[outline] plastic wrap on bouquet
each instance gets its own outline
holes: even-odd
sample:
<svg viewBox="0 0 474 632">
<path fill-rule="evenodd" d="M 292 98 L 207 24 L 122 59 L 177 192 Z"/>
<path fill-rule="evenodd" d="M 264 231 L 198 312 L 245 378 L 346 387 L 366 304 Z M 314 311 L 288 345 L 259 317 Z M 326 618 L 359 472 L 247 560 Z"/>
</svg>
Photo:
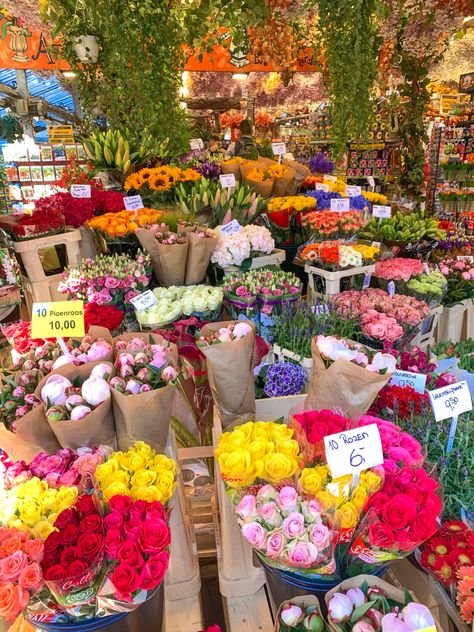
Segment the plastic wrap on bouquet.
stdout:
<svg viewBox="0 0 474 632">
<path fill-rule="evenodd" d="M 282 313 L 283 305 L 297 302 L 300 298 L 299 294 L 276 295 L 262 293 L 258 297 L 258 303 L 260 314 L 260 329 L 259 334 L 268 342 L 273 342 L 275 336 L 276 320 Z"/>
<path fill-rule="evenodd" d="M 231 320 L 238 320 L 249 321 L 254 324 L 257 333 L 260 333 L 260 312 L 257 297 L 242 297 L 226 293 L 224 300 L 224 305 L 228 315 Z"/>
</svg>

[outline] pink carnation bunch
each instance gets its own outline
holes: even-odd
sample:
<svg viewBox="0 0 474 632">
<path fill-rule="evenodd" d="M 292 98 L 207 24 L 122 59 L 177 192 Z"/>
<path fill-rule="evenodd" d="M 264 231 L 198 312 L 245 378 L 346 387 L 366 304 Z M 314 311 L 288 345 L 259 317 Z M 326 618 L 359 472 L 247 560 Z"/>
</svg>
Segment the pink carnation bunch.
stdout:
<svg viewBox="0 0 474 632">
<path fill-rule="evenodd" d="M 416 259 L 400 258 L 395 258 L 377 262 L 375 270 L 375 276 L 386 280 L 403 281 L 407 281 L 411 278 L 419 275 L 423 273 L 423 266 L 421 261 Z"/>
</svg>

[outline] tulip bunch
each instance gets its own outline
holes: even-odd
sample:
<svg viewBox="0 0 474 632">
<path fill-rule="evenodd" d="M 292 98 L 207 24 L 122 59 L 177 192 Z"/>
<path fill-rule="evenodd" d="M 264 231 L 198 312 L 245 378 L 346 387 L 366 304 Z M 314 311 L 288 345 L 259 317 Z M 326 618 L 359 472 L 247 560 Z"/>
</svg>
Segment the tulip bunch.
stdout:
<svg viewBox="0 0 474 632">
<path fill-rule="evenodd" d="M 81 420 L 104 402 L 110 398 L 110 388 L 108 382 L 111 372 L 111 365 L 103 363 L 93 367 L 89 378 L 84 381 L 81 387 L 75 387 L 69 379 L 59 374 L 51 374 L 41 389 L 41 399 L 46 407 L 46 416 L 48 420 L 53 421 L 69 420 L 74 421 Z"/>
<path fill-rule="evenodd" d="M 11 378 L 4 378 L 4 382 L 1 386 L 0 395 L 0 417 L 2 422 L 8 430 L 15 433 L 16 421 L 24 416 L 40 403 L 34 392 L 39 382 L 42 378 L 42 374 L 35 370 L 24 370 L 22 374 L 18 376 L 17 382 Z"/>
<path fill-rule="evenodd" d="M 390 354 L 386 353 L 374 352 L 360 344 L 348 341 L 331 336 L 323 336 L 319 335 L 317 338 L 317 346 L 320 353 L 323 357 L 328 365 L 340 359 L 347 360 L 365 368 L 370 371 L 382 374 L 387 372 L 391 373 L 395 370 L 396 364 L 396 359 Z"/>
<path fill-rule="evenodd" d="M 409 632 L 435 626 L 435 621 L 429 609 L 425 606 L 416 602 L 398 603 L 392 599 L 384 588 L 377 586 L 368 586 L 365 581 L 361 586 L 335 592 L 328 601 L 328 615 L 329 621 L 339 632 L 375 632 L 379 630 L 383 632 Z"/>
<path fill-rule="evenodd" d="M 280 632 L 290 632 L 291 630 L 319 632 L 325 632 L 327 628 L 319 610 L 318 605 L 315 604 L 304 607 L 304 604 L 300 605 L 291 601 L 283 603 L 279 610 L 279 618 Z"/>
<path fill-rule="evenodd" d="M 116 347 L 119 352 L 114 371 L 115 375 L 110 380 L 110 387 L 127 396 L 136 395 L 166 386 L 178 377 L 178 369 L 171 361 L 167 353 L 167 347 L 163 345 L 145 343 L 142 339 L 136 338 L 127 343 L 119 340 Z"/>
</svg>

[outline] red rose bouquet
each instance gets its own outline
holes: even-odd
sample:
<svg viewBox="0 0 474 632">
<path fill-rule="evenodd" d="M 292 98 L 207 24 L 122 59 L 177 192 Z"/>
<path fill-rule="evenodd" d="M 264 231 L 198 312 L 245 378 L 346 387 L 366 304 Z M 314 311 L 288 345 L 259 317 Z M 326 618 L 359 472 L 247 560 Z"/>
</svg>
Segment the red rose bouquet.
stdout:
<svg viewBox="0 0 474 632">
<path fill-rule="evenodd" d="M 91 325 L 105 327 L 111 331 L 113 331 L 119 328 L 124 318 L 124 312 L 113 305 L 107 305 L 95 303 L 87 303 L 84 308 L 85 328 L 87 334 Z"/>
<path fill-rule="evenodd" d="M 292 416 L 288 425 L 294 430 L 294 437 L 298 442 L 306 464 L 315 464 L 325 459 L 324 437 L 347 429 L 349 421 L 348 419 L 329 410 L 322 410 L 318 411 L 310 410 Z"/>
<path fill-rule="evenodd" d="M 32 339 L 31 332 L 31 322 L 27 321 L 20 321 L 22 322 L 13 323 L 2 328 L 2 333 L 8 341 L 16 355 L 12 353 L 14 363 L 18 356 L 27 354 L 30 350 L 43 345 L 45 341 L 44 339 Z M 50 341 L 55 341 L 55 339 L 46 339 Z"/>
</svg>

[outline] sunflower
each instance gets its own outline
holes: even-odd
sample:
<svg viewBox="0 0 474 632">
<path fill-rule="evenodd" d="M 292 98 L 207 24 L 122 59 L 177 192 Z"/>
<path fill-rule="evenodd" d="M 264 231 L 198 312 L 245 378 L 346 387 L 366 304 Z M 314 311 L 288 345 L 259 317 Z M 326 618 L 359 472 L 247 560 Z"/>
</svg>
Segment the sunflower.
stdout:
<svg viewBox="0 0 474 632">
<path fill-rule="evenodd" d="M 171 186 L 170 178 L 166 174 L 159 174 L 152 175 L 148 183 L 151 189 L 157 191 L 166 191 L 170 190 Z"/>
<path fill-rule="evenodd" d="M 198 181 L 201 177 L 201 174 L 195 170 L 191 168 L 185 170 L 181 172 L 179 179 L 184 182 L 194 182 Z"/>
<path fill-rule="evenodd" d="M 166 166 L 158 167 L 154 171 L 159 174 L 168 177 L 170 184 L 180 180 L 181 169 L 177 167 L 172 167 L 165 165 Z"/>
<path fill-rule="evenodd" d="M 468 597 L 460 606 L 461 615 L 464 621 L 469 624 L 473 622 L 474 616 L 474 597 Z"/>
<path fill-rule="evenodd" d="M 154 170 L 149 168 L 145 168 L 141 170 L 136 174 L 139 177 L 142 182 L 142 184 L 144 184 L 150 179 L 153 174 Z"/>
<path fill-rule="evenodd" d="M 138 173 L 133 173 L 126 178 L 124 185 L 124 190 L 128 191 L 132 189 L 137 190 L 141 187 L 143 182 L 142 181 Z"/>
</svg>

